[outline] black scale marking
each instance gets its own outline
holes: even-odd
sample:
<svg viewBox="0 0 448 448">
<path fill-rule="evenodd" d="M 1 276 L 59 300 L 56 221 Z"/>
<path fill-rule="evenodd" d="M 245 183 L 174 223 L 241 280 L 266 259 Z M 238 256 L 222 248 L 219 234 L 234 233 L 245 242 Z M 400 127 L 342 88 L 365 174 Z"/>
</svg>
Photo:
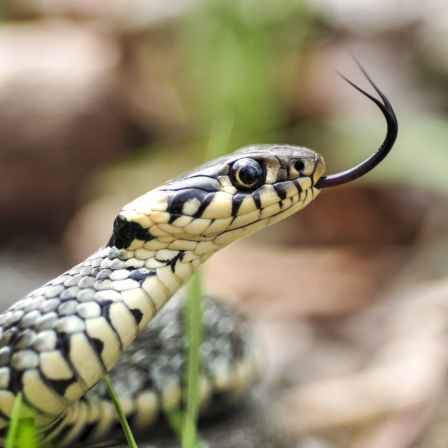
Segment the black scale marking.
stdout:
<svg viewBox="0 0 448 448">
<path fill-rule="evenodd" d="M 286 199 L 287 195 L 287 193 L 285 189 L 282 184 L 274 184 L 274 188 L 277 194 L 281 200 L 282 200 Z"/>
<path fill-rule="evenodd" d="M 43 378 L 45 383 L 49 384 L 51 388 L 52 389 L 58 393 L 59 395 L 64 396 L 66 391 L 69 386 L 75 383 L 76 383 L 76 378 L 73 376 L 72 378 L 64 380 L 53 380 L 47 379 L 41 372 L 41 377 Z"/>
<path fill-rule="evenodd" d="M 102 352 L 104 348 L 104 342 L 100 339 L 96 338 L 92 338 L 87 335 L 88 338 L 96 353 L 101 357 Z"/>
<path fill-rule="evenodd" d="M 191 200 L 198 200 L 202 204 L 210 193 L 206 192 L 202 190 L 192 189 L 188 189 L 190 190 L 176 192 L 169 200 L 168 211 L 170 214 L 183 215 L 183 208 L 186 203 Z"/>
<path fill-rule="evenodd" d="M 135 222 L 129 221 L 126 218 L 119 214 L 116 218 L 114 222 L 114 226 L 113 233 L 107 245 L 109 247 L 115 247 L 119 249 L 124 249 L 130 246 L 130 245 L 134 239 L 145 241 L 150 241 L 155 238 L 148 232 L 148 229 L 143 228 L 140 224 Z"/>
<path fill-rule="evenodd" d="M 132 271 L 129 276 L 130 279 L 135 280 L 139 282 L 141 286 L 146 279 L 147 278 L 156 275 L 156 271 L 155 270 L 151 270 L 144 268 L 132 269 L 134 268 L 127 268 Z"/>
<path fill-rule="evenodd" d="M 252 196 L 257 208 L 260 210 L 262 210 L 262 206 L 260 194 L 259 190 L 256 190 L 252 195 Z"/>
<path fill-rule="evenodd" d="M 232 209 L 231 213 L 233 217 L 236 217 L 238 213 L 240 207 L 247 195 L 239 193 L 238 193 L 234 195 L 232 203 Z"/>
<path fill-rule="evenodd" d="M 132 314 L 137 324 L 138 325 L 139 325 L 143 317 L 143 313 L 137 308 L 133 308 L 135 309 L 130 309 L 130 311 Z"/>
</svg>

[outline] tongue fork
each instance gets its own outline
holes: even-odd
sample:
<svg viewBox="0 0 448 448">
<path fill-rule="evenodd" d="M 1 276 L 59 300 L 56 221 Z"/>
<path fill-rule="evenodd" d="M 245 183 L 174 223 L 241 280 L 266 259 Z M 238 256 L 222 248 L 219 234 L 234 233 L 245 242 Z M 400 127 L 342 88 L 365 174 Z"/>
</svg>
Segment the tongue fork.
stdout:
<svg viewBox="0 0 448 448">
<path fill-rule="evenodd" d="M 360 64 L 356 61 L 359 68 L 381 98 L 382 102 L 375 98 L 342 75 L 339 75 L 356 89 L 376 104 L 384 115 L 387 123 L 387 134 L 382 144 L 376 152 L 363 162 L 350 169 L 339 173 L 321 177 L 316 184 L 315 187 L 319 189 L 341 185 L 352 181 L 361 177 L 373 169 L 385 158 L 392 148 L 396 140 L 398 132 L 398 122 L 394 111 L 390 103 L 386 97 L 375 84 Z"/>
</svg>

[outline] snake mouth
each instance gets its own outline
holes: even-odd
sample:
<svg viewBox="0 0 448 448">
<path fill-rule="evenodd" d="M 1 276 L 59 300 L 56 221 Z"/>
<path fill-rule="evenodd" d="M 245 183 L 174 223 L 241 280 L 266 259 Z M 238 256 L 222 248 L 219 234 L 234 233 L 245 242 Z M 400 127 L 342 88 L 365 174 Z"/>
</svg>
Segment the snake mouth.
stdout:
<svg viewBox="0 0 448 448">
<path fill-rule="evenodd" d="M 232 227 L 231 226 L 213 239 L 213 243 L 219 246 L 224 246 L 230 244 L 235 240 L 240 239 L 253 233 L 260 229 L 268 226 L 282 220 L 287 217 L 294 214 L 305 207 L 314 200 L 316 196 L 320 193 L 320 190 L 314 187 L 312 187 L 302 192 L 296 191 L 298 192 L 290 197 L 288 206 L 275 212 L 271 213 L 273 204 L 269 207 L 258 210 L 259 214 L 257 219 L 253 219 L 249 222 Z M 262 216 L 264 212 L 266 216 Z"/>
<path fill-rule="evenodd" d="M 319 188 L 323 188 L 317 186 L 321 180 L 325 172 L 326 166 L 325 161 L 323 157 L 317 154 L 316 153 L 315 164 L 315 170 L 312 176 L 311 176 L 313 184 L 313 188 L 317 189 Z"/>
</svg>

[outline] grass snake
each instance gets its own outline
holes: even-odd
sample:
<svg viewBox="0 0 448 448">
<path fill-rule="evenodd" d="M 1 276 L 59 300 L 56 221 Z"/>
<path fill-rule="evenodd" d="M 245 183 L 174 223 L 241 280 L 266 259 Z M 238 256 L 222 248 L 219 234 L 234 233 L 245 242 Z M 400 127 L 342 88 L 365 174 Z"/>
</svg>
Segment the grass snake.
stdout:
<svg viewBox="0 0 448 448">
<path fill-rule="evenodd" d="M 161 401 L 180 400 L 179 371 L 182 359 L 177 356 L 182 336 L 178 308 L 168 308 L 159 314 L 163 306 L 203 263 L 218 251 L 241 238 L 296 213 L 315 199 L 321 189 L 348 182 L 363 175 L 379 163 L 393 147 L 397 133 L 397 123 L 393 109 L 386 98 L 364 72 L 383 102 L 354 86 L 378 105 L 387 121 L 387 135 L 379 150 L 354 169 L 324 177 L 325 164 L 321 156 L 307 148 L 285 145 L 253 145 L 200 166 L 143 195 L 125 206 L 115 219 L 111 238 L 106 245 L 84 261 L 26 296 L 0 315 L 0 427 L 3 443 L 17 394 L 22 393 L 25 409 L 33 413 L 36 426 L 42 440 L 68 445 L 75 439 L 96 440 L 104 436 L 115 420 L 114 412 L 101 385 L 90 391 L 121 357 L 116 376 L 117 387 L 124 390 L 124 407 L 137 426 L 144 427 L 157 417 Z M 223 390 L 236 397 L 254 377 L 254 358 L 251 337 L 244 318 L 234 316 L 225 306 L 207 299 L 204 304 L 206 332 L 210 340 L 205 356 L 203 400 L 211 400 Z M 127 367 L 132 361 L 136 367 Z"/>
</svg>

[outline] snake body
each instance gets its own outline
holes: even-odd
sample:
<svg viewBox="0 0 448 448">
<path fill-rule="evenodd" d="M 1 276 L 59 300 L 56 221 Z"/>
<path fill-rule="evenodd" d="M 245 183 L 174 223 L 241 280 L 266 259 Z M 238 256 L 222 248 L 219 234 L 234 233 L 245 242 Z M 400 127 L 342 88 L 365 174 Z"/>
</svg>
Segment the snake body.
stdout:
<svg viewBox="0 0 448 448">
<path fill-rule="evenodd" d="M 176 294 L 140 334 L 118 361 L 110 373 L 124 413 L 135 434 L 145 433 L 159 422 L 173 409 L 180 409 L 183 404 L 183 383 L 185 340 L 184 308 L 185 302 Z M 235 403 L 252 383 L 259 370 L 259 347 L 252 326 L 244 315 L 220 301 L 207 297 L 202 301 L 203 341 L 201 348 L 203 369 L 200 384 L 200 405 L 201 415 L 216 415 Z M 105 383 L 100 381 L 86 395 L 69 407 L 65 413 L 51 425 L 47 427 L 43 436 L 45 440 L 57 440 L 58 445 L 70 446 L 75 442 L 89 443 L 120 437 L 122 429 Z"/>
<path fill-rule="evenodd" d="M 124 207 L 115 220 L 112 235 L 107 245 L 78 265 L 34 291 L 0 315 L 0 427 L 6 432 L 17 395 L 22 394 L 24 405 L 35 417 L 35 425 L 44 440 L 58 439 L 67 444 L 81 432 L 83 422 L 95 420 L 97 434 L 105 431 L 109 421 L 105 416 L 111 409 L 91 406 L 88 398 L 81 399 L 112 367 L 173 294 L 189 279 L 196 269 L 216 252 L 235 241 L 300 210 L 314 199 L 320 190 L 315 186 L 323 174 L 325 167 L 323 159 L 315 152 L 305 148 L 283 145 L 257 145 L 207 163 L 147 193 Z M 153 397 L 150 392 L 139 399 L 139 419 L 150 408 Z"/>
</svg>

